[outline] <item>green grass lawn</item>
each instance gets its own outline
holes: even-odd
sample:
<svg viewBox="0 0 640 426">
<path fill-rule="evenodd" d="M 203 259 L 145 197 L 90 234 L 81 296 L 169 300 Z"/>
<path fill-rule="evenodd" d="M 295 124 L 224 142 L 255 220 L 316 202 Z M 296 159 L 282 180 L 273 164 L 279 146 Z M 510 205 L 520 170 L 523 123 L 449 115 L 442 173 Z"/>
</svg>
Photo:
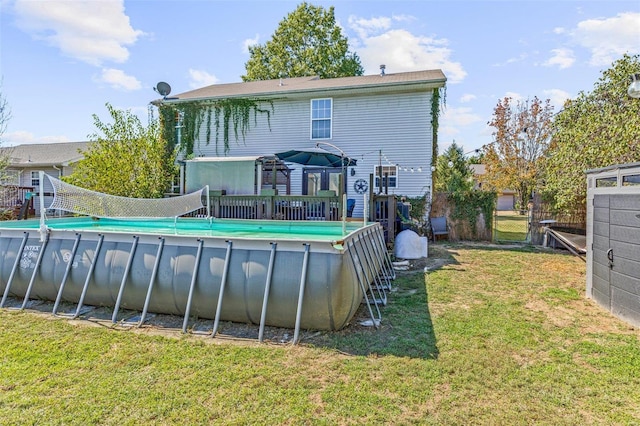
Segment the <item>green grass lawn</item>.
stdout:
<svg viewBox="0 0 640 426">
<path fill-rule="evenodd" d="M 0 424 L 186 424 L 541 424 L 640 424 L 640 332 L 614 318 L 584 297 L 585 265 L 580 259 L 556 252 L 543 252 L 533 249 L 509 250 L 468 245 L 430 246 L 433 257 L 445 258 L 449 263 L 426 274 L 416 272 L 400 275 L 383 313 L 383 325 L 378 331 L 356 325 L 335 333 L 308 333 L 309 338 L 297 346 L 183 336 L 177 331 L 170 337 L 94 325 L 26 311 L 0 310 Z"/>
<path fill-rule="evenodd" d="M 521 215 L 515 212 L 496 212 L 499 213 L 495 216 L 494 227 L 494 240 L 499 241 L 526 241 L 528 236 L 528 214 Z"/>
</svg>

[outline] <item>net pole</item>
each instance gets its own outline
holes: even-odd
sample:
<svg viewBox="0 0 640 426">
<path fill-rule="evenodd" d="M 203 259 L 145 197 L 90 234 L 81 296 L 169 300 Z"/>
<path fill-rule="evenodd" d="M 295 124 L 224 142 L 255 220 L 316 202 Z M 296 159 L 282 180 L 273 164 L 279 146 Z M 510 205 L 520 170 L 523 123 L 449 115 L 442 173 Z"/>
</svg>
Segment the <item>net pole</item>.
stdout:
<svg viewBox="0 0 640 426">
<path fill-rule="evenodd" d="M 206 208 L 207 212 L 207 218 L 209 218 L 211 217 L 210 210 L 210 196 L 209 185 L 207 185 L 203 188 L 206 192 L 206 199 L 207 204 Z"/>
<path fill-rule="evenodd" d="M 39 171 L 39 193 L 40 215 L 40 239 L 42 243 L 45 238 L 46 229 L 45 218 L 44 195 L 44 171 Z"/>
</svg>

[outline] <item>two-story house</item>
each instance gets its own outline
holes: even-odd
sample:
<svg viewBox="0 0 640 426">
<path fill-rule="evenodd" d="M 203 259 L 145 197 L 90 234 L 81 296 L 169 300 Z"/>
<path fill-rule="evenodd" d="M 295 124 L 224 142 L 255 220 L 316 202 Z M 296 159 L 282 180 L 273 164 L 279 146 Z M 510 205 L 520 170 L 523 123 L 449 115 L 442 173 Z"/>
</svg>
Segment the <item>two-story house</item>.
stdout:
<svg viewBox="0 0 640 426">
<path fill-rule="evenodd" d="M 440 109 L 439 91 L 445 87 L 446 77 L 440 69 L 419 71 L 326 79 L 315 77 L 303 77 L 213 85 L 171 96 L 154 102 L 174 106 L 178 111 L 190 104 L 229 99 L 252 99 L 270 102 L 271 114 L 257 114 L 245 136 L 236 142 L 232 137 L 228 153 L 210 135 L 212 125 L 200 127 L 193 153 L 197 157 L 245 157 L 269 155 L 293 149 L 320 147 L 335 153 L 337 148 L 356 161 L 356 165 L 343 168 L 323 168 L 290 163 L 291 195 L 312 195 L 316 191 L 333 189 L 336 174 L 343 175 L 344 189 L 348 197 L 356 200 L 354 217 L 361 217 L 363 212 L 363 195 L 373 184 L 375 192 L 388 187 L 388 193 L 413 197 L 430 193 L 432 185 L 431 169 L 434 143 L 437 136 L 437 115 Z M 216 182 L 209 182 L 212 188 L 216 188 Z M 207 131 L 210 141 L 207 145 Z"/>
</svg>

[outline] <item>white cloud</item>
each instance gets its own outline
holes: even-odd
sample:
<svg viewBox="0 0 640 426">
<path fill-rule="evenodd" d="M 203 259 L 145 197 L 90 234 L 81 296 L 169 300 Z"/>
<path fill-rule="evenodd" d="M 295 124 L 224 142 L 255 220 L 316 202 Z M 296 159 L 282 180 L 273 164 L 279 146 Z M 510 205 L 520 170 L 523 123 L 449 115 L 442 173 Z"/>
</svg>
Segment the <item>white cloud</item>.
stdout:
<svg viewBox="0 0 640 426">
<path fill-rule="evenodd" d="M 453 107 L 449 106 L 443 111 L 442 118 L 442 122 L 446 122 L 451 125 L 460 126 L 466 126 L 482 121 L 482 119 L 478 115 L 473 112 L 472 108 L 466 107 Z"/>
<path fill-rule="evenodd" d="M 215 84 L 220 81 L 216 76 L 205 71 L 192 69 L 188 69 L 190 82 L 189 83 L 189 88 L 196 89 Z"/>
<path fill-rule="evenodd" d="M 497 63 L 493 64 L 494 67 L 498 67 L 505 66 L 505 65 L 519 62 L 523 61 L 529 57 L 530 56 L 526 53 L 521 53 L 521 54 L 515 57 L 508 58 L 505 62 L 501 63 Z"/>
<path fill-rule="evenodd" d="M 142 85 L 139 80 L 132 76 L 127 75 L 124 71 L 111 68 L 102 69 L 101 76 L 95 80 L 105 83 L 115 89 L 127 91 L 132 91 L 141 89 Z"/>
<path fill-rule="evenodd" d="M 559 89 L 549 89 L 547 90 L 543 90 L 543 95 L 544 93 L 545 98 L 548 98 L 553 106 L 555 111 L 559 111 L 563 106 L 565 101 L 571 97 L 569 93 L 563 90 Z"/>
<path fill-rule="evenodd" d="M 620 13 L 613 18 L 591 19 L 580 22 L 570 33 L 573 42 L 591 51 L 590 64 L 594 66 L 604 66 L 609 65 L 624 53 L 637 54 L 640 50 L 640 13 L 632 12 Z"/>
<path fill-rule="evenodd" d="M 439 133 L 445 136 L 455 136 L 460 134 L 463 128 L 477 123 L 482 121 L 482 119 L 479 115 L 475 114 L 471 108 L 467 107 L 454 107 L 448 106 L 443 112 L 440 121 Z"/>
<path fill-rule="evenodd" d="M 477 98 L 476 95 L 470 94 L 465 94 L 461 96 L 460 101 L 462 103 L 466 103 L 476 99 Z"/>
<path fill-rule="evenodd" d="M 68 137 L 60 135 L 58 136 L 53 136 L 37 137 L 30 132 L 26 131 L 12 131 L 4 134 L 2 140 L 2 146 L 14 146 L 24 144 L 58 143 L 63 142 L 72 142 Z"/>
<path fill-rule="evenodd" d="M 357 52 L 365 69 L 365 73 L 370 74 L 376 73 L 380 64 L 385 64 L 387 73 L 391 73 L 422 70 L 427 69 L 442 69 L 448 79 L 448 83 L 456 83 L 462 81 L 467 74 L 460 63 L 451 60 L 452 51 L 448 48 L 446 40 L 413 35 L 405 30 L 390 30 L 378 36 L 374 36 L 361 40 L 361 46 Z"/>
<path fill-rule="evenodd" d="M 391 26 L 392 18 L 386 17 L 381 17 L 368 19 L 360 18 L 353 16 L 349 16 L 348 20 L 348 24 L 357 34 L 360 39 L 365 39 L 382 31 L 388 30 Z"/>
<path fill-rule="evenodd" d="M 551 49 L 552 57 L 543 63 L 543 66 L 547 66 L 551 67 L 553 66 L 557 66 L 561 69 L 565 69 L 571 67 L 575 62 L 575 58 L 574 54 L 572 50 L 567 48 L 560 48 L 556 49 Z"/>
<path fill-rule="evenodd" d="M 95 1 L 85 0 L 63 1 L 56 0 L 42 1 L 16 0 L 15 5 L 18 26 L 38 40 L 42 40 L 59 49 L 65 55 L 99 67 L 105 60 L 120 63 L 127 61 L 129 54 L 127 46 L 134 44 L 140 36 L 145 35 L 142 31 L 133 29 L 125 12 L 123 0 Z"/>
<path fill-rule="evenodd" d="M 260 38 L 258 34 L 256 34 L 255 38 L 252 39 L 250 38 L 243 41 L 243 53 L 249 53 L 249 47 L 255 45 L 259 43 L 259 38 Z"/>
<path fill-rule="evenodd" d="M 524 101 L 525 100 L 524 96 L 519 93 L 515 92 L 509 92 L 509 91 L 504 94 L 503 98 L 509 98 L 514 99 L 512 100 L 516 102 L 520 101 Z"/>
<path fill-rule="evenodd" d="M 448 46 L 448 40 L 412 34 L 408 30 L 392 28 L 394 24 L 407 22 L 416 19 L 411 16 L 405 15 L 395 15 L 391 17 L 379 17 L 366 19 L 350 16 L 348 20 L 349 27 L 356 33 L 358 37 L 350 37 L 351 44 L 357 47 L 357 53 L 365 70 L 365 74 L 373 74 L 378 72 L 380 64 L 385 64 L 387 73 L 403 72 L 430 69 L 442 69 L 448 79 L 448 83 L 456 83 L 462 81 L 467 74 L 460 63 L 452 60 L 452 51 Z"/>
</svg>

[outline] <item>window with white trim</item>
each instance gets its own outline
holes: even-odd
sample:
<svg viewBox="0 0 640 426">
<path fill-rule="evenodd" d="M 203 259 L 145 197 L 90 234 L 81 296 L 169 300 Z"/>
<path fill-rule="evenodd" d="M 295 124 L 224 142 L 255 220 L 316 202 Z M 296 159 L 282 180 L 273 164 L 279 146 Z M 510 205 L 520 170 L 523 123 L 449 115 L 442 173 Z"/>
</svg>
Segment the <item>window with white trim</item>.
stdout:
<svg viewBox="0 0 640 426">
<path fill-rule="evenodd" d="M 311 139 L 331 139 L 332 133 L 332 98 L 328 98 L 324 99 L 311 99 Z"/>
<path fill-rule="evenodd" d="M 34 187 L 35 190 L 39 189 L 40 184 L 39 171 L 32 171 L 31 174 L 31 186 Z"/>
<path fill-rule="evenodd" d="M 375 187 L 378 188 L 380 187 L 379 181 L 380 177 L 380 167 L 382 167 L 381 171 L 382 173 L 382 186 L 383 188 L 387 187 L 386 182 L 387 176 L 389 181 L 388 188 L 397 188 L 398 166 L 375 166 L 374 170 L 375 182 Z"/>
</svg>

